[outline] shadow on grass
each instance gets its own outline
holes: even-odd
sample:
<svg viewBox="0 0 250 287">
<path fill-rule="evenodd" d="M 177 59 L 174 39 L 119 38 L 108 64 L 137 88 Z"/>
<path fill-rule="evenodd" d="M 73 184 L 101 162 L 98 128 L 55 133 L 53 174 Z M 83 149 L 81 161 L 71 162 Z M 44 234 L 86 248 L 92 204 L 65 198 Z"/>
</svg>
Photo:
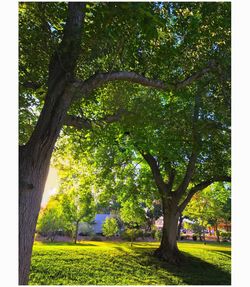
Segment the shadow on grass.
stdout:
<svg viewBox="0 0 250 287">
<path fill-rule="evenodd" d="M 122 247 L 115 246 L 114 248 L 119 251 L 124 252 L 126 252 L 126 250 Z"/>
<path fill-rule="evenodd" d="M 231 256 L 231 251 L 223 250 L 215 250 L 215 252 L 220 253 Z"/>
<path fill-rule="evenodd" d="M 154 270 L 164 269 L 173 275 L 178 277 L 182 279 L 184 284 L 193 285 L 231 285 L 231 276 L 230 272 L 228 272 L 215 265 L 205 261 L 186 252 L 180 252 L 183 256 L 183 260 L 179 266 L 173 265 L 155 257 L 152 250 L 148 250 L 146 251 L 135 247 L 134 250 L 139 257 L 147 255 L 144 260 L 142 257 L 140 264 L 146 266 L 152 266 Z M 230 253 L 230 251 L 220 251 L 228 256 Z M 216 254 L 219 251 L 215 251 Z"/>
<path fill-rule="evenodd" d="M 197 257 L 193 256 L 186 252 L 182 252 L 184 259 L 180 266 L 175 266 L 168 264 L 164 262 L 165 268 L 176 276 L 181 277 L 183 281 L 187 284 L 214 285 L 231 285 L 231 274 L 222 269 L 215 265 L 207 262 Z"/>
</svg>

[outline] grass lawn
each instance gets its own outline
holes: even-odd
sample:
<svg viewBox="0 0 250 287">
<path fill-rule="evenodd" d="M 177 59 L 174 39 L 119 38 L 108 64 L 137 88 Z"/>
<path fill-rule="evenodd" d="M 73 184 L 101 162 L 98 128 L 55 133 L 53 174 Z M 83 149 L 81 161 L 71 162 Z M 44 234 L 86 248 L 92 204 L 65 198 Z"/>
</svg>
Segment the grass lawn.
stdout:
<svg viewBox="0 0 250 287">
<path fill-rule="evenodd" d="M 155 242 L 138 242 L 131 248 L 129 243 L 88 241 L 75 245 L 68 243 L 46 243 L 35 242 L 33 250 L 32 262 L 30 278 L 30 285 L 231 285 L 231 246 L 228 244 L 223 244 L 209 243 L 205 245 L 201 243 L 191 242 L 178 243 L 180 249 L 187 257 L 180 267 L 169 265 L 153 257 L 152 252 L 158 247 L 159 243 Z"/>
</svg>

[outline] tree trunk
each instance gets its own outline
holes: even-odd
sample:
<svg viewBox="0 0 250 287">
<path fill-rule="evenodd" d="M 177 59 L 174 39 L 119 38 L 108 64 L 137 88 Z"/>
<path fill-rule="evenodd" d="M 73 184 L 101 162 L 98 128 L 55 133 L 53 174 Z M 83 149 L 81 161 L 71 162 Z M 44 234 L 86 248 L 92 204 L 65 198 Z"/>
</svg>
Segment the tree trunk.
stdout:
<svg viewBox="0 0 250 287">
<path fill-rule="evenodd" d="M 42 198 L 45 183 L 48 171 L 49 163 L 49 158 L 44 158 L 44 162 L 33 162 L 30 157 L 29 151 L 24 147 L 20 149 L 19 163 L 20 161 L 19 178 L 20 182 L 19 183 L 19 285 L 26 285 L 28 281 L 28 277 L 29 273 L 32 248 L 35 232 L 36 224 Z"/>
<path fill-rule="evenodd" d="M 81 31 L 83 26 L 84 8 L 85 4 L 76 2 L 69 3 L 68 17 L 65 26 L 63 39 L 57 51 L 52 58 L 50 62 L 48 85 L 48 90 L 44 105 L 33 133 L 28 143 L 24 146 L 20 147 L 19 156 L 19 285 L 27 285 L 28 281 L 32 250 L 36 224 L 49 167 L 51 157 L 55 143 L 58 137 L 68 109 L 72 100 L 73 95 L 69 88 L 71 84 L 69 80 L 73 78 L 77 60 L 80 51 Z"/>
<path fill-rule="evenodd" d="M 164 200 L 163 198 L 163 221 L 162 237 L 160 247 L 155 251 L 155 255 L 165 260 L 170 263 L 176 264 L 180 263 L 180 254 L 179 250 L 177 246 L 177 233 L 178 219 L 180 215 L 177 211 L 177 204 L 170 199 L 171 200 Z"/>
<path fill-rule="evenodd" d="M 37 125 L 40 132 L 33 133 L 33 134 L 29 142 L 24 146 L 20 147 L 19 156 L 19 285 L 27 285 L 33 243 L 36 225 L 41 203 L 43 193 L 49 168 L 50 161 L 54 146 L 57 139 L 65 117 L 67 109 L 70 106 L 71 98 L 69 94 L 65 93 L 61 95 L 61 102 L 57 104 L 55 109 L 51 111 L 50 100 L 45 101 L 45 104 Z"/>
<path fill-rule="evenodd" d="M 77 243 L 78 233 L 79 222 L 77 220 L 76 225 L 75 236 L 74 240 L 74 244 L 76 244 Z"/>
<path fill-rule="evenodd" d="M 221 243 L 220 242 L 220 233 L 218 229 L 218 224 L 216 223 L 215 227 L 216 231 L 214 232 L 216 232 L 217 242 Z"/>
</svg>

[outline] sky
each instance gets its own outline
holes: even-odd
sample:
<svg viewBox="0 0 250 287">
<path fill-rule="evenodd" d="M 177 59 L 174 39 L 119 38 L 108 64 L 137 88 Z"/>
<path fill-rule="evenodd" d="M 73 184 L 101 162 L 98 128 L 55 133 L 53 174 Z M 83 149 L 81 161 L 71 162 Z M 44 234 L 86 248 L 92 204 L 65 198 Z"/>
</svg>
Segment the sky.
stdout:
<svg viewBox="0 0 250 287">
<path fill-rule="evenodd" d="M 59 181 L 58 174 L 56 169 L 52 167 L 50 167 L 47 179 L 45 186 L 45 188 L 42 200 L 41 207 L 45 207 L 51 195 L 56 193 L 59 185 Z"/>
</svg>

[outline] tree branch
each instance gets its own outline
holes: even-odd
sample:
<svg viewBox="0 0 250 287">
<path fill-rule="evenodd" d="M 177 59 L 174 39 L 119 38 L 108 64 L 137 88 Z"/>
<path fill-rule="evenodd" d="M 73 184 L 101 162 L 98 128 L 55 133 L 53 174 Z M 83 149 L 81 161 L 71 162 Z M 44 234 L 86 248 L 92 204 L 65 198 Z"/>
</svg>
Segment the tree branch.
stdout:
<svg viewBox="0 0 250 287">
<path fill-rule="evenodd" d="M 186 197 L 182 203 L 180 204 L 178 208 L 181 213 L 190 201 L 194 194 L 199 191 L 204 189 L 210 185 L 215 182 L 223 181 L 227 182 L 231 182 L 231 177 L 229 176 L 219 176 L 221 177 L 216 177 L 212 178 L 209 180 L 204 181 L 196 185 L 190 189 Z"/>
<path fill-rule="evenodd" d="M 150 79 L 142 75 L 138 74 L 134 72 L 124 71 L 118 71 L 103 73 L 97 73 L 95 74 L 85 81 L 77 80 L 72 84 L 72 88 L 76 91 L 76 97 L 78 98 L 89 95 L 94 89 L 98 88 L 106 83 L 119 80 L 126 81 L 139 84 L 144 86 L 151 87 L 161 90 L 167 91 L 168 90 L 177 90 L 185 87 L 195 81 L 199 79 L 209 72 L 215 66 L 214 62 L 210 62 L 207 67 L 205 67 L 199 71 L 193 74 L 180 82 L 174 83 L 166 83 L 160 80 Z"/>
<path fill-rule="evenodd" d="M 171 164 L 171 163 L 166 157 L 163 159 L 163 163 L 164 169 L 168 176 L 168 182 L 166 183 L 169 190 L 173 190 L 172 189 L 174 182 L 176 174 L 176 171 Z"/>
<path fill-rule="evenodd" d="M 92 129 L 93 127 L 92 123 L 99 124 L 103 122 L 107 123 L 111 123 L 119 121 L 124 113 L 128 112 L 122 109 L 119 109 L 116 114 L 111 115 L 107 115 L 102 118 L 98 120 L 91 120 L 84 117 L 85 116 L 80 117 L 72 115 L 67 115 L 65 118 L 64 125 L 69 126 L 75 127 L 75 128 L 80 130 L 83 129 Z"/>
<path fill-rule="evenodd" d="M 198 154 L 197 151 L 193 151 L 190 158 L 187 166 L 185 175 L 183 179 L 183 180 L 180 185 L 177 189 L 178 198 L 181 198 L 182 194 L 184 193 L 188 186 L 191 180 L 195 170 L 195 166 Z"/>
<path fill-rule="evenodd" d="M 19 85 L 24 88 L 36 90 L 42 87 L 42 84 L 40 83 L 38 83 L 30 81 L 25 81 L 27 82 L 20 82 Z"/>
<path fill-rule="evenodd" d="M 179 200 L 186 190 L 190 182 L 195 171 L 195 166 L 197 158 L 199 153 L 198 151 L 200 147 L 199 148 L 200 141 L 200 137 L 198 133 L 197 126 L 200 104 L 200 95 L 197 93 L 195 97 L 194 111 L 193 116 L 193 125 L 192 129 L 193 141 L 192 153 L 189 160 L 184 178 L 177 190 L 177 195 Z"/>
<path fill-rule="evenodd" d="M 78 117 L 73 115 L 66 115 L 64 122 L 64 125 L 69 126 L 71 126 L 75 128 L 80 130 L 83 129 L 92 129 L 92 125 L 90 121 L 87 119 L 82 117 Z"/>
<path fill-rule="evenodd" d="M 146 161 L 149 165 L 153 174 L 154 179 L 157 186 L 161 194 L 163 194 L 167 187 L 166 183 L 164 182 L 162 176 L 160 172 L 159 166 L 156 159 L 149 153 L 146 153 L 142 151 L 140 151 L 141 154 Z"/>
<path fill-rule="evenodd" d="M 170 166 L 169 177 L 168 183 L 167 184 L 169 189 L 172 190 L 172 189 L 174 182 L 176 174 L 176 170 Z"/>
</svg>

